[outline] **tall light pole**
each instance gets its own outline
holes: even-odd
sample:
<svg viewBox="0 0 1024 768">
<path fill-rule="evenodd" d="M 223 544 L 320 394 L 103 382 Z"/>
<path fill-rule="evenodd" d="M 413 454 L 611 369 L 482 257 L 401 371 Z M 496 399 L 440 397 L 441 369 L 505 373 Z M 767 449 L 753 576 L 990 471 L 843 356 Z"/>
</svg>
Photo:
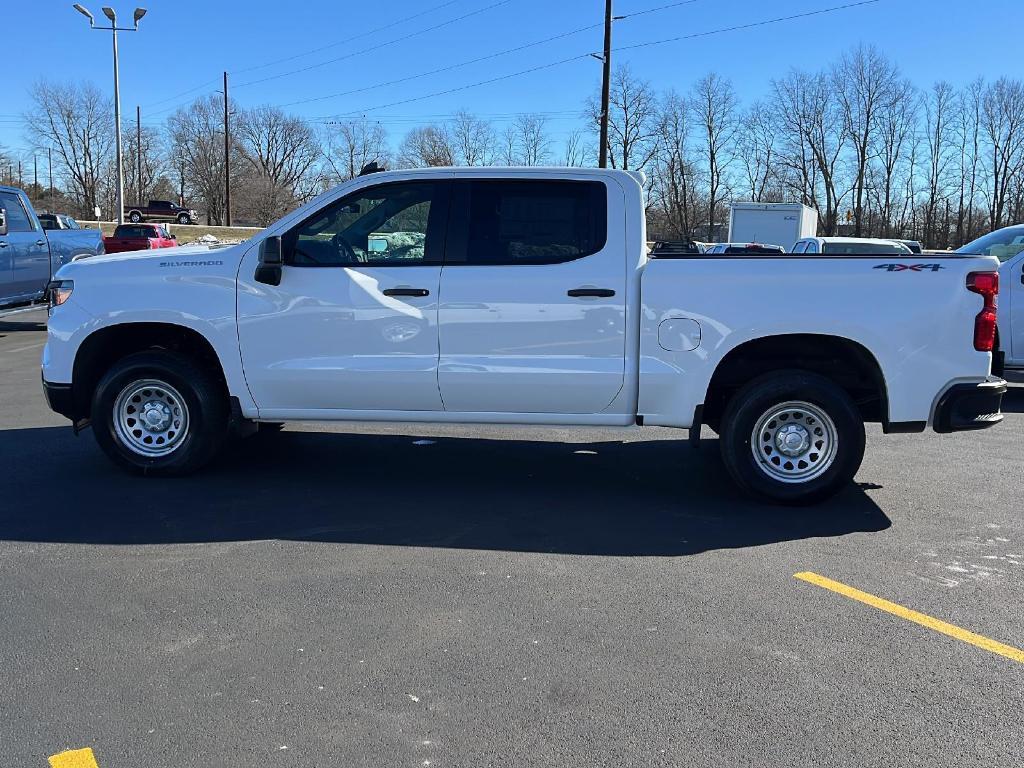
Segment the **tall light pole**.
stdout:
<svg viewBox="0 0 1024 768">
<path fill-rule="evenodd" d="M 119 83 L 119 65 L 117 41 L 117 31 L 129 32 L 138 31 L 139 21 L 146 15 L 147 10 L 140 7 L 135 9 L 133 18 L 135 26 L 122 28 L 117 26 L 116 14 L 112 7 L 106 6 L 102 8 L 102 12 L 111 23 L 111 27 L 97 27 L 93 16 L 83 5 L 75 3 L 72 7 L 86 17 L 89 21 L 91 29 L 108 30 L 112 32 L 114 84 L 115 132 L 117 187 L 116 185 L 117 224 L 124 224 L 124 181 L 121 139 L 120 102 Z"/>
</svg>

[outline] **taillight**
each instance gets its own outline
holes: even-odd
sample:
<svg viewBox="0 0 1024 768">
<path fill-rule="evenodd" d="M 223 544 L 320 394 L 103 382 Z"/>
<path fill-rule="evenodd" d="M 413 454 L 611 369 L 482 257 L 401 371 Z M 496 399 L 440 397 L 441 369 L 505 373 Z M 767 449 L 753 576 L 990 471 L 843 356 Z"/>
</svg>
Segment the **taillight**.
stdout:
<svg viewBox="0 0 1024 768">
<path fill-rule="evenodd" d="M 74 283 L 70 280 L 57 280 L 49 282 L 46 288 L 46 295 L 49 307 L 51 310 L 55 307 L 63 304 L 71 297 L 74 287 Z"/>
<path fill-rule="evenodd" d="M 999 277 L 998 272 L 973 272 L 967 275 L 966 287 L 970 291 L 981 295 L 984 301 L 983 308 L 975 318 L 974 339 L 974 346 L 977 351 L 990 352 L 994 351 L 997 329 L 997 297 L 999 289 Z"/>
</svg>

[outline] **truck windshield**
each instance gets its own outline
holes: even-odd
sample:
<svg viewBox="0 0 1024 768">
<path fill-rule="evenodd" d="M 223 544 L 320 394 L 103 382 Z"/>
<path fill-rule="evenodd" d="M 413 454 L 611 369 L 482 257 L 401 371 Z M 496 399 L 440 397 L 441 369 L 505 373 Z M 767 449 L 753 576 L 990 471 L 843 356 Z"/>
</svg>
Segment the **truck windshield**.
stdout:
<svg viewBox="0 0 1024 768">
<path fill-rule="evenodd" d="M 992 256 L 997 257 L 1001 262 L 1005 262 L 1024 251 L 1024 225 L 1018 225 L 1004 228 L 988 234 L 960 248 L 957 252 L 965 254 Z"/>
</svg>

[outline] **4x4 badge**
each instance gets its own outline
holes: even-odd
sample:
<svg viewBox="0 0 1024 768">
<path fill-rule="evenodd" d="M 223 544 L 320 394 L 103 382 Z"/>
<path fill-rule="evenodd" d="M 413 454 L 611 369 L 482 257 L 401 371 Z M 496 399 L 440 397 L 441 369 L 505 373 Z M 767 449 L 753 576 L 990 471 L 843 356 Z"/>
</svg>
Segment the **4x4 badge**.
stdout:
<svg viewBox="0 0 1024 768">
<path fill-rule="evenodd" d="M 872 268 L 877 269 L 884 269 L 890 272 L 905 271 L 911 271 L 916 272 L 929 271 L 936 272 L 946 267 L 938 263 L 926 264 L 897 264 L 891 263 L 889 264 L 879 264 Z"/>
</svg>

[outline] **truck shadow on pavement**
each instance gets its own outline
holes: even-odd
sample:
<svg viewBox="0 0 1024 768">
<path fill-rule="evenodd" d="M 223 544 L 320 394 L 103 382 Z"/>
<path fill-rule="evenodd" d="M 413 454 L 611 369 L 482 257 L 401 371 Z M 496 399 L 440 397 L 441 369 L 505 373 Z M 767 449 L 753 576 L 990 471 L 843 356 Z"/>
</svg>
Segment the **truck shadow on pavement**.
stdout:
<svg viewBox="0 0 1024 768">
<path fill-rule="evenodd" d="M 1024 386 L 1020 385 L 1010 385 L 1002 401 L 1002 411 L 1005 413 L 1013 413 L 1015 414 L 1024 413 Z"/>
<path fill-rule="evenodd" d="M 110 544 L 156 544 L 274 539 L 595 555 L 676 556 L 810 538 L 882 531 L 891 521 L 860 487 L 853 486 L 823 505 L 801 509 L 767 506 L 745 499 L 734 488 L 718 458 L 717 440 L 705 440 L 697 453 L 684 441 L 564 443 L 514 439 L 308 432 L 261 435 L 229 445 L 223 459 L 202 473 L 185 479 L 139 478 L 120 472 L 101 455 L 89 433 L 74 439 L 68 428 L 0 430 L 0 455 L 17 458 L 17 470 L 0 477 L 0 540 Z"/>
</svg>

